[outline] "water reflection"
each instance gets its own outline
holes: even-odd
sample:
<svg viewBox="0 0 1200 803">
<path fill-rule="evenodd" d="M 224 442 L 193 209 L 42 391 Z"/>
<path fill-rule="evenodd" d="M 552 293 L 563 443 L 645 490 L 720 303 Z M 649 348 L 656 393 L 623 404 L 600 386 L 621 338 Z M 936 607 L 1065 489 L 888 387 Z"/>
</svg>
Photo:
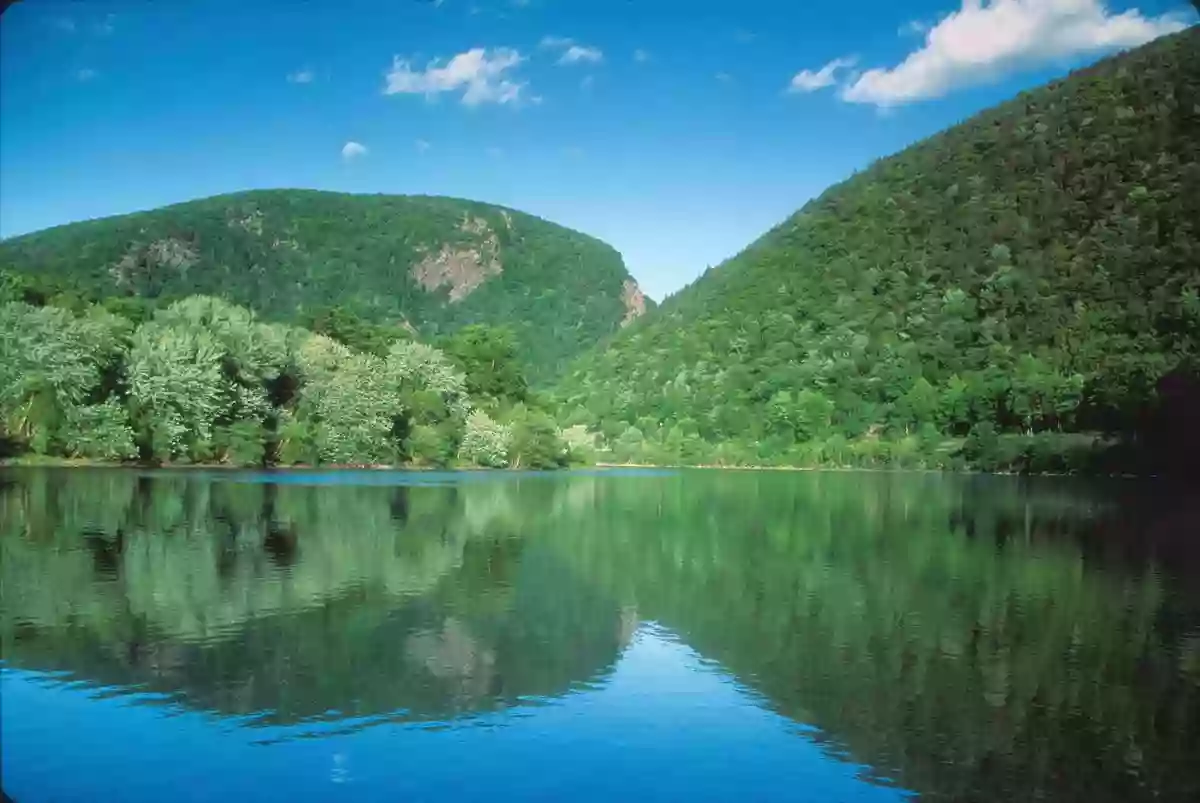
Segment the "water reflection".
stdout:
<svg viewBox="0 0 1200 803">
<path fill-rule="evenodd" d="M 766 709 L 795 722 L 788 739 L 804 739 L 881 785 L 901 785 L 931 800 L 1190 800 L 1200 796 L 1200 593 L 1197 589 L 1196 504 L 1177 492 L 1124 483 L 1091 489 L 1076 482 L 934 475 L 710 473 L 439 478 L 405 486 L 396 474 L 372 474 L 370 485 L 316 475 L 255 476 L 47 470 L 8 472 L 0 497 L 4 659 L 9 667 L 56 671 L 108 688 L 133 690 L 269 730 L 304 722 L 306 735 L 325 739 L 380 722 L 454 723 L 603 689 L 587 721 L 627 712 L 626 726 L 657 720 L 666 762 L 679 737 L 666 722 L 703 708 L 718 692 L 679 696 L 687 677 L 718 677 L 738 694 L 715 712 L 703 750 L 733 749 L 735 709 Z M 759 747 L 781 759 L 790 748 L 778 734 Z M 672 643 L 695 653 L 681 674 Z M 576 720 L 561 725 L 563 739 L 586 728 Z"/>
<path fill-rule="evenodd" d="M 131 686 L 178 695 L 189 704 L 227 714 L 255 714 L 263 722 L 386 714 L 415 719 L 439 719 L 509 704 L 523 697 L 555 695 L 606 672 L 629 637 L 629 614 L 613 601 L 572 586 L 552 553 L 528 554 L 515 510 L 501 485 L 462 487 L 307 486 L 215 481 L 178 474 L 150 479 L 120 470 L 88 474 L 49 471 L 27 474 L 1 496 L 5 658 L 14 665 L 63 670 L 105 686 Z"/>
</svg>

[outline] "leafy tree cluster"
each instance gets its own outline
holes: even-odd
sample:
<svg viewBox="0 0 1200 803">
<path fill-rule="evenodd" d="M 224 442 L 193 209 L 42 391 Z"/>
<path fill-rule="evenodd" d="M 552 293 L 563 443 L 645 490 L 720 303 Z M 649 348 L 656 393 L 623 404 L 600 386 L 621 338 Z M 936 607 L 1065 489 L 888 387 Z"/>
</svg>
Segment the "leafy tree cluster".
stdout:
<svg viewBox="0 0 1200 803">
<path fill-rule="evenodd" d="M 473 323 L 510 326 L 521 358 L 533 379 L 551 378 L 572 358 L 617 330 L 626 312 L 622 299 L 623 283 L 630 278 L 618 253 L 602 242 L 529 215 L 481 203 L 441 197 L 366 195 L 275 189 L 223 195 L 139 213 L 57 227 L 0 242 L 1 298 L 8 292 L 65 294 L 97 302 L 114 297 L 168 303 L 194 294 L 213 295 L 253 309 L 266 318 L 363 339 L 354 347 L 380 354 L 381 342 L 410 326 L 425 338 L 440 337 Z M 415 266 L 445 250 L 460 252 L 467 271 L 494 267 L 467 295 L 452 299 L 449 286 L 427 290 L 414 275 Z M 379 330 L 355 331 L 356 319 L 379 325 Z"/>
<path fill-rule="evenodd" d="M 490 355 L 486 377 L 474 378 L 442 350 L 410 339 L 381 337 L 369 329 L 358 350 L 329 336 L 296 327 L 260 321 L 252 311 L 210 296 L 192 296 L 158 309 L 139 324 L 97 305 L 73 309 L 14 301 L 0 305 L 0 451 L 107 461 L 138 460 L 159 463 L 220 463 L 236 465 L 381 464 L 512 466 L 547 468 L 565 465 L 573 456 L 551 416 L 526 394 L 510 333 L 474 326 L 466 337 L 480 353 Z M 518 399 L 504 395 L 495 377 L 505 377 L 521 389 Z M 340 335 L 349 340 L 340 317 L 331 316 Z"/>
<path fill-rule="evenodd" d="M 1006 103 L 884 160 L 821 195 L 737 256 L 705 275 L 622 332 L 606 349 L 585 355 L 556 387 L 563 424 L 582 424 L 602 435 L 613 456 L 644 461 L 865 464 L 916 461 L 938 466 L 947 451 L 981 465 L 1037 464 L 1037 454 L 1078 443 L 1060 434 L 1096 433 L 1158 448 L 1190 436 L 1194 465 L 1200 424 L 1200 203 L 1200 29 L 1194 28 L 1106 61 Z"/>
</svg>

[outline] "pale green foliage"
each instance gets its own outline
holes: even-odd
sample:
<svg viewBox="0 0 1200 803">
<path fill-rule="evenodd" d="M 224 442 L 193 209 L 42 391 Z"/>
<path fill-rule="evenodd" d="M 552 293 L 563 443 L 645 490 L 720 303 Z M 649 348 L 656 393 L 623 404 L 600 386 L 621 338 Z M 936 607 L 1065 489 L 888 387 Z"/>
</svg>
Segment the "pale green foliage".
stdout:
<svg viewBox="0 0 1200 803">
<path fill-rule="evenodd" d="M 253 312 L 216 298 L 205 296 L 193 296 L 174 303 L 154 317 L 156 322 L 175 328 L 205 331 L 221 346 L 222 362 L 230 379 L 231 407 L 229 417 L 244 420 L 260 420 L 271 411 L 264 384 L 279 377 L 291 364 L 295 337 L 288 327 L 257 322 Z"/>
<path fill-rule="evenodd" d="M 405 450 L 413 459 L 438 463 L 453 455 L 455 438 L 450 436 L 472 410 L 464 377 L 440 351 L 425 344 L 405 341 L 392 345 L 386 358 L 352 352 L 345 346 L 322 335 L 311 335 L 298 347 L 297 359 L 302 385 L 295 423 L 289 421 L 284 430 L 286 453 L 299 461 L 301 455 L 310 454 L 315 460 L 342 463 L 394 463 Z M 441 426 L 449 415 L 450 430 Z M 407 429 L 407 435 L 402 444 L 399 433 Z"/>
<path fill-rule="evenodd" d="M 370 354 L 356 354 L 335 341 L 321 335 L 312 335 L 300 348 L 298 361 L 304 382 L 297 413 L 313 427 L 315 455 L 321 461 L 339 463 L 389 463 L 396 461 L 398 445 L 393 435 L 396 419 L 403 413 L 388 366 L 383 359 Z"/>
<path fill-rule="evenodd" d="M 156 459 L 200 458 L 211 441 L 216 418 L 228 405 L 236 392 L 222 371 L 223 348 L 211 332 L 203 328 L 173 326 L 158 319 L 142 325 L 135 333 L 126 366 L 129 398 L 135 424 L 148 435 L 152 454 Z"/>
<path fill-rule="evenodd" d="M 582 424 L 577 424 L 560 430 L 560 437 L 572 453 L 579 450 L 596 450 L 598 437 L 595 433 L 589 432 L 586 426 Z"/>
<path fill-rule="evenodd" d="M 194 296 L 175 303 L 157 315 L 155 319 L 169 325 L 202 328 L 210 332 L 223 347 L 227 358 L 242 381 L 252 383 L 275 378 L 289 361 L 289 329 L 283 326 L 259 323 L 252 312 L 214 297 Z"/>
<path fill-rule="evenodd" d="M 8 432 L 27 441 L 36 453 L 48 453 L 56 432 L 72 408 L 85 404 L 100 386 L 105 370 L 113 366 L 128 330 L 128 323 L 99 309 L 78 318 L 67 310 L 56 308 L 35 308 L 22 303 L 9 303 L 0 307 L 0 415 Z"/>
<path fill-rule="evenodd" d="M 309 380 L 320 377 L 330 375 L 338 369 L 339 364 L 348 359 L 353 353 L 348 347 L 324 335 L 311 334 L 300 343 L 297 352 L 296 361 L 304 379 Z"/>
<path fill-rule="evenodd" d="M 387 360 L 387 369 L 391 379 L 399 385 L 407 385 L 416 389 L 427 390 L 437 394 L 449 410 L 456 416 L 465 417 L 470 409 L 470 402 L 467 394 L 465 377 L 439 349 L 413 341 L 400 341 L 389 349 Z"/>
<path fill-rule="evenodd" d="M 214 459 L 242 464 L 256 464 L 264 456 L 263 422 L 274 413 L 267 391 L 268 385 L 286 371 L 294 371 L 296 334 L 290 328 L 257 322 L 252 312 L 215 298 L 196 295 L 170 305 L 137 330 L 127 362 L 128 393 L 135 422 L 149 444 L 152 455 L 159 459 Z"/>
<path fill-rule="evenodd" d="M 498 468 L 506 465 L 510 438 L 509 428 L 494 421 L 485 413 L 476 409 L 467 416 L 463 437 L 459 450 L 459 459 L 480 466 Z"/>
<path fill-rule="evenodd" d="M 567 451 L 569 464 L 581 465 L 592 465 L 597 461 L 599 435 L 588 431 L 587 426 L 583 424 L 577 424 L 561 430 L 560 437 Z"/>
<path fill-rule="evenodd" d="M 95 308 L 79 316 L 60 308 L 37 308 L 18 303 L 0 306 L 0 406 L 4 447 L 95 459 L 116 460 L 142 456 L 161 461 L 214 461 L 238 465 L 260 465 L 277 460 L 284 463 L 389 464 L 405 461 L 441 466 L 459 459 L 484 466 L 504 466 L 514 443 L 520 442 L 519 459 L 531 466 L 560 462 L 562 447 L 550 418 L 521 407 L 513 422 L 499 423 L 481 411 L 474 414 L 466 376 L 441 350 L 411 341 L 394 344 L 385 355 L 356 351 L 322 334 L 257 321 L 254 313 L 214 297 L 193 296 L 171 304 L 135 329 L 129 321 Z"/>
<path fill-rule="evenodd" d="M 64 451 L 68 456 L 100 460 L 127 460 L 138 456 L 126 409 L 112 398 L 100 404 L 72 407 L 67 410 L 61 436 Z"/>
<path fill-rule="evenodd" d="M 557 427 L 551 417 L 543 411 L 518 403 L 509 412 L 506 423 L 510 427 L 509 460 L 512 467 L 517 468 L 543 469 L 565 466 L 569 459 L 568 448 L 561 438 Z"/>
</svg>

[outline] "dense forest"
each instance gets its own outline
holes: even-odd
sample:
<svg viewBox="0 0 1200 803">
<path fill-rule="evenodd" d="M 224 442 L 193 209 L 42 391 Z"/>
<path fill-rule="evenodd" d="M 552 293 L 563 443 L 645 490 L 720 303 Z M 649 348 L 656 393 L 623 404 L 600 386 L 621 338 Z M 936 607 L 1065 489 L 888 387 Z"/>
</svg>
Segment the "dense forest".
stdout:
<svg viewBox="0 0 1200 803">
<path fill-rule="evenodd" d="M 74 295 L 93 302 L 121 296 L 160 306 L 196 294 L 217 296 L 252 309 L 269 320 L 302 324 L 333 309 L 375 323 L 408 327 L 426 338 L 442 336 L 474 323 L 508 326 L 514 333 L 519 353 L 535 379 L 548 377 L 634 316 L 645 302 L 617 252 L 605 243 L 526 214 L 486 204 L 440 197 L 345 194 L 302 190 L 270 190 L 216 196 L 145 212 L 66 225 L 0 242 L 0 271 L 49 295 Z"/>
<path fill-rule="evenodd" d="M 94 304 L 78 310 L 57 306 L 37 306 L 18 300 L 0 303 L 0 457 L 22 455 L 177 464 L 213 463 L 242 466 L 320 464 L 516 467 L 558 467 L 582 456 L 579 445 L 572 451 L 520 371 L 514 338 L 507 330 L 471 325 L 440 341 L 441 349 L 404 336 L 402 331 L 335 318 L 319 321 L 332 335 L 260 320 L 251 311 L 210 296 L 192 296 L 165 306 L 139 322 Z"/>
<path fill-rule="evenodd" d="M 500 207 L 442 198 L 262 190 L 206 199 L 144 213 L 64 226 L 0 243 L 0 447 L 8 453 L 170 462 L 551 465 L 596 453 L 603 461 L 663 464 L 870 466 L 1138 473 L 1197 469 L 1200 457 L 1200 29 L 1194 28 L 1100 63 L 978 115 L 834 186 L 747 248 L 644 316 L 648 306 L 613 248 L 574 232 Z M 534 387 L 557 379 L 549 396 Z"/>
<path fill-rule="evenodd" d="M 556 388 L 561 420 L 600 432 L 616 459 L 640 462 L 960 466 L 1060 470 L 1080 467 L 1101 453 L 1107 470 L 1158 469 L 1167 448 L 1193 469 L 1200 451 L 1200 64 L 1200 28 L 1194 28 L 1092 66 L 996 107 L 876 164 L 822 194 L 737 256 L 712 270 L 620 334 L 608 347 L 585 355 Z"/>
</svg>

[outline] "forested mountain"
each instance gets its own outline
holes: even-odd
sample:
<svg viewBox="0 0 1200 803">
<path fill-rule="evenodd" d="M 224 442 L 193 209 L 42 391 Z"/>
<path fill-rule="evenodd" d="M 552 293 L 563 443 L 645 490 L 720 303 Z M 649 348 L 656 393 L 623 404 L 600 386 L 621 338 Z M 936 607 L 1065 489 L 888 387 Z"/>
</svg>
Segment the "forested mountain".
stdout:
<svg viewBox="0 0 1200 803">
<path fill-rule="evenodd" d="M 617 251 L 600 241 L 522 213 L 486 204 L 441 197 L 364 195 L 295 190 L 269 190 L 217 196 L 145 212 L 66 225 L 0 242 L 0 270 L 94 300 L 123 296 L 170 302 L 192 294 L 216 295 L 282 322 L 308 322 L 332 309 L 373 322 L 411 327 L 425 337 L 440 336 L 472 323 L 503 324 L 515 332 L 519 352 L 537 378 L 551 376 L 564 363 L 634 318 L 644 301 Z"/>
<path fill-rule="evenodd" d="M 1138 443 L 1196 437 L 1200 364 L 1200 28 L 1193 27 L 1031 91 L 882 161 L 823 193 L 737 256 L 714 269 L 629 328 L 606 349 L 586 355 L 557 387 L 565 420 L 598 429 L 622 459 L 695 462 L 872 463 L 924 452 L 930 465 L 953 436 L 967 436 L 966 454 L 984 452 L 1005 432 L 1031 439 L 1083 431 L 1133 434 Z"/>
</svg>

